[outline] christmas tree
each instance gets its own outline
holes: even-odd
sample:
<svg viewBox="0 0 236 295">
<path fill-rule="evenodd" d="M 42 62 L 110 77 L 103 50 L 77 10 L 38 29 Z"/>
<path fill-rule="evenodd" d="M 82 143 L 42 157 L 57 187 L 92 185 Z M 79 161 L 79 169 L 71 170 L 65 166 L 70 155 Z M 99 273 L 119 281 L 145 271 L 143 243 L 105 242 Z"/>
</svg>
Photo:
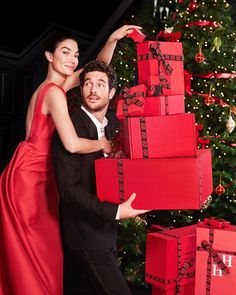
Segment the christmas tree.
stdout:
<svg viewBox="0 0 236 295">
<path fill-rule="evenodd" d="M 129 10 L 122 23 L 136 24 L 141 25 L 148 40 L 156 40 L 157 36 L 159 41 L 179 41 L 183 43 L 185 78 L 185 112 L 195 113 L 198 132 L 198 148 L 212 148 L 213 180 L 213 191 L 208 201 L 201 210 L 175 211 L 153 211 L 142 219 L 129 221 L 122 221 L 120 225 L 119 246 L 119 253 L 122 267 L 129 281 L 140 284 L 144 282 L 145 236 L 151 223 L 178 227 L 196 223 L 205 217 L 212 216 L 229 220 L 232 224 L 236 224 L 236 130 L 235 126 L 236 114 L 236 64 L 235 60 L 236 42 L 236 31 L 232 5 L 224 0 L 207 0 L 149 1 L 137 1 Z M 120 89 L 137 85 L 137 59 L 135 43 L 130 39 L 120 40 L 113 60 L 113 64 L 120 79 Z"/>
</svg>

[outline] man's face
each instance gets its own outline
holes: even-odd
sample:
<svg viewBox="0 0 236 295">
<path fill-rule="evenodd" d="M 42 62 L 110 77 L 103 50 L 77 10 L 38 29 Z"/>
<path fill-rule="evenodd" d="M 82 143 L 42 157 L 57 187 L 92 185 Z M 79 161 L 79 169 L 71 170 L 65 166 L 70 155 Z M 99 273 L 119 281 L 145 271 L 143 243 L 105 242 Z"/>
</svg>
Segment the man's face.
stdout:
<svg viewBox="0 0 236 295">
<path fill-rule="evenodd" d="M 97 71 L 93 71 L 86 74 L 85 78 L 85 82 L 82 88 L 82 92 L 83 102 L 86 108 L 92 112 L 96 111 L 100 111 L 106 109 L 108 107 L 110 100 L 113 96 L 115 92 L 114 88 L 110 90 L 109 91 L 108 79 L 107 75 L 105 73 Z"/>
</svg>

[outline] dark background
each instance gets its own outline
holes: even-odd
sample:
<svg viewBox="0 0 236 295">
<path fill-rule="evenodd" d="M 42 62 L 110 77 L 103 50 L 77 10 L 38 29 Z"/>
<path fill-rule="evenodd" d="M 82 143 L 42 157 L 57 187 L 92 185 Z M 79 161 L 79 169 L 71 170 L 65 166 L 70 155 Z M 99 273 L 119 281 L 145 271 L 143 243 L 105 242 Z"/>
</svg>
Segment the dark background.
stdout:
<svg viewBox="0 0 236 295">
<path fill-rule="evenodd" d="M 28 4 L 20 1 L 13 3 L 9 1 L 1 5 L 1 11 L 0 26 L 1 30 L 0 41 L 0 49 L 11 50 L 9 51 L 19 52 L 27 46 L 52 24 L 55 23 L 74 29 L 93 38 L 103 29 L 105 34 L 105 25 L 112 15 L 119 10 L 120 5 L 125 2 L 134 7 L 143 1 L 149 1 L 152 6 L 155 0 L 114 0 L 96 1 L 98 0 L 66 1 L 42 1 L 38 2 L 32 1 Z M 228 0 L 229 3 L 236 9 L 236 0 Z M 114 29 L 117 24 L 113 24 L 110 29 Z M 120 21 L 122 18 L 122 14 L 121 12 L 119 19 Z"/>
<path fill-rule="evenodd" d="M 90 1 L 86 0 L 80 1 L 65 1 L 61 0 L 56 2 L 44 1 L 30 1 L 30 4 L 25 4 L 20 1 L 14 3 L 9 0 L 9 4 L 5 2 L 1 8 L 0 29 L 1 27 L 0 48 L 19 52 L 45 30 L 53 23 L 57 23 L 69 27 L 78 31 L 89 35 L 95 37 L 102 28 L 113 13 L 124 0 L 110 0 L 108 6 L 108 1 Z"/>
</svg>

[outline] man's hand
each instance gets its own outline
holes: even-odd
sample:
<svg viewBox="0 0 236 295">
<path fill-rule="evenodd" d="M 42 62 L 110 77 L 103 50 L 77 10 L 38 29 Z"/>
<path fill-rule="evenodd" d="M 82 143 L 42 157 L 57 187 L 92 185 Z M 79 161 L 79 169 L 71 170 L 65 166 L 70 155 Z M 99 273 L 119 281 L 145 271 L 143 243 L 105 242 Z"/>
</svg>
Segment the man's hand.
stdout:
<svg viewBox="0 0 236 295">
<path fill-rule="evenodd" d="M 144 210 L 136 209 L 132 208 L 132 203 L 134 200 L 136 196 L 136 195 L 134 192 L 126 201 L 121 204 L 120 205 L 120 219 L 134 218 L 138 215 L 146 213 L 150 211 L 152 210 Z"/>
<path fill-rule="evenodd" d="M 102 137 L 100 140 L 102 144 L 102 148 L 103 152 L 108 154 L 112 152 L 112 142 L 106 139 L 106 137 Z"/>
</svg>

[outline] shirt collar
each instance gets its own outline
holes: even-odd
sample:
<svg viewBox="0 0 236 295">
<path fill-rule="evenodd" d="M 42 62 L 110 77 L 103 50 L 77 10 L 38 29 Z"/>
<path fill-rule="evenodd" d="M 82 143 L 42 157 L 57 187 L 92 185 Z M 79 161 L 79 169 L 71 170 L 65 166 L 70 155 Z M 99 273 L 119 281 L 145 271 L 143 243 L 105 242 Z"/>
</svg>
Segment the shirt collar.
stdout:
<svg viewBox="0 0 236 295">
<path fill-rule="evenodd" d="M 101 122 L 93 115 L 82 105 L 81 108 L 90 118 L 96 126 L 98 130 L 98 128 L 105 128 L 107 126 L 108 122 L 107 118 L 105 116 L 104 118 L 102 122 Z"/>
</svg>

